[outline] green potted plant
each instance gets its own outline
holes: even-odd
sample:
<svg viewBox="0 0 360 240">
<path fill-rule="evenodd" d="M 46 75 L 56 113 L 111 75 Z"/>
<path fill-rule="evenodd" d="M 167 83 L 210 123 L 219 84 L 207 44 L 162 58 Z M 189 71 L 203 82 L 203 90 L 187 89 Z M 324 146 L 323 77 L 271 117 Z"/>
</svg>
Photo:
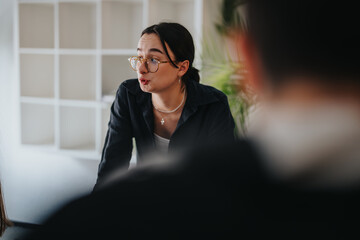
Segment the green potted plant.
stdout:
<svg viewBox="0 0 360 240">
<path fill-rule="evenodd" d="M 245 0 L 223 0 L 221 7 L 221 18 L 220 22 L 216 23 L 214 27 L 218 36 L 206 36 L 203 42 L 202 65 L 203 78 L 207 82 L 220 90 L 226 94 L 228 98 L 231 111 L 235 120 L 237 131 L 240 135 L 246 135 L 246 130 L 247 120 L 250 109 L 255 104 L 255 96 L 249 85 L 246 82 L 246 72 L 238 47 L 238 38 L 246 27 L 246 22 L 241 10 L 245 3 Z"/>
</svg>

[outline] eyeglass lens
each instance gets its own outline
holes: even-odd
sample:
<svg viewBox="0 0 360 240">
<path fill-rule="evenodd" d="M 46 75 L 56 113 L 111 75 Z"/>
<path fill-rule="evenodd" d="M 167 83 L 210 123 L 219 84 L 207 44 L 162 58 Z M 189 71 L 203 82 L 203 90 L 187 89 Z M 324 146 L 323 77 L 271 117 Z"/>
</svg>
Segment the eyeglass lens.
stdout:
<svg viewBox="0 0 360 240">
<path fill-rule="evenodd" d="M 132 57 L 130 61 L 131 65 L 134 70 L 138 71 L 139 68 L 143 61 L 145 64 L 146 69 L 150 72 L 156 72 L 158 69 L 158 62 L 156 60 L 148 59 L 141 60 L 137 57 Z"/>
</svg>

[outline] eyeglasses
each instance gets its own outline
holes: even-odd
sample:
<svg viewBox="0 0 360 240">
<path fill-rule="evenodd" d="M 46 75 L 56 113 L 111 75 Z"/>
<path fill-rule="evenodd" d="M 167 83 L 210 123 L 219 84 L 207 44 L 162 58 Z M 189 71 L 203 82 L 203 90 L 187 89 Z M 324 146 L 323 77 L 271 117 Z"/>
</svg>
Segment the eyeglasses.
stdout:
<svg viewBox="0 0 360 240">
<path fill-rule="evenodd" d="M 152 73 L 154 73 L 158 71 L 160 62 L 161 63 L 167 63 L 171 61 L 162 61 L 152 58 L 144 58 L 136 56 L 133 56 L 128 59 L 132 68 L 134 71 L 138 71 L 139 68 L 141 64 L 145 62 L 145 66 L 148 71 Z"/>
</svg>

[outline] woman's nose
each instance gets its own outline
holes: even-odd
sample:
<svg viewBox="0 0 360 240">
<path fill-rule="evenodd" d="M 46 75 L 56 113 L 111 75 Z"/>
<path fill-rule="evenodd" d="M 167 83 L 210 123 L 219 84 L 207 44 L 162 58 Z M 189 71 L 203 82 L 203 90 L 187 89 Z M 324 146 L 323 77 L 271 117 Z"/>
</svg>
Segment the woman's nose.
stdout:
<svg viewBox="0 0 360 240">
<path fill-rule="evenodd" d="M 147 73 L 148 71 L 147 66 L 146 59 L 142 61 L 141 60 L 139 67 L 138 65 L 138 69 L 139 73 L 144 74 L 142 73 Z"/>
</svg>

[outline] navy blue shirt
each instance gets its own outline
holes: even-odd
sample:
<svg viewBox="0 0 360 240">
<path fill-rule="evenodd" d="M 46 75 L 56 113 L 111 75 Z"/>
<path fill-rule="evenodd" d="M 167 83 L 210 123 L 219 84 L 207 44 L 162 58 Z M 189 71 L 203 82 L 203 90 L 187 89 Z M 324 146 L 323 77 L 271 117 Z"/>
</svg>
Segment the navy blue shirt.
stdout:
<svg viewBox="0 0 360 240">
<path fill-rule="evenodd" d="M 133 143 L 132 139 L 135 138 L 137 154 L 137 163 L 141 163 L 146 160 L 145 154 L 155 150 L 153 108 L 151 98 L 151 93 L 142 92 L 137 79 L 131 79 L 123 82 L 117 91 L 116 97 L 111 107 L 111 114 L 101 160 L 98 173 L 98 183 L 107 175 L 114 170 L 121 168 L 128 169 L 133 149 Z M 235 124 L 231 113 L 226 95 L 213 87 L 201 84 L 194 81 L 191 81 L 186 84 L 187 98 L 181 115 L 176 128 L 170 139 L 169 148 L 169 154 L 178 151 L 182 151 L 200 144 L 212 144 L 216 142 L 233 141 L 235 138 Z"/>
</svg>

